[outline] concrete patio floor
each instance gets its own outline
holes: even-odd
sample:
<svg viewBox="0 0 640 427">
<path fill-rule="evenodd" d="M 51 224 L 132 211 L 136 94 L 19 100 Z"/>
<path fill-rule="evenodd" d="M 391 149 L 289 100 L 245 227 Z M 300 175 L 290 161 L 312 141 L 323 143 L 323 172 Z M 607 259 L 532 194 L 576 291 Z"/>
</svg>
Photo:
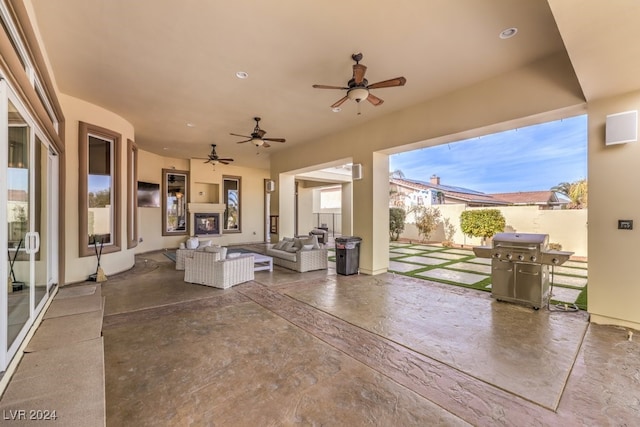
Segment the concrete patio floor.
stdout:
<svg viewBox="0 0 640 427">
<path fill-rule="evenodd" d="M 590 325 L 586 312 L 558 313 L 492 301 L 489 293 L 391 274 L 340 276 L 333 270 L 299 273 L 276 267 L 274 272 L 257 272 L 254 281 L 223 290 L 183 283 L 181 273 L 161 254 L 141 258 L 135 270 L 109 281 L 102 289 L 106 299 L 104 327 L 107 425 L 119 425 L 459 425 L 624 425 L 640 420 L 639 347 L 622 328 Z"/>
<path fill-rule="evenodd" d="M 138 255 L 134 269 L 112 277 L 100 287 L 105 306 L 102 333 L 105 360 L 94 356 L 94 366 L 104 364 L 106 424 L 110 426 L 210 425 L 233 426 L 280 425 L 488 425 L 634 425 L 640 417 L 640 343 L 628 340 L 625 328 L 589 324 L 587 312 L 556 312 L 494 301 L 489 293 L 390 273 L 378 276 L 337 276 L 334 269 L 299 274 L 276 266 L 273 272 L 256 272 L 255 280 L 224 290 L 184 283 L 182 274 L 162 252 Z M 59 425 L 85 425 L 81 412 L 65 412 L 64 401 L 82 402 L 88 396 L 69 397 L 67 387 L 61 387 L 59 395 L 50 394 L 38 404 L 58 409 Z M 38 369 L 50 375 L 38 378 L 53 390 L 67 380 L 54 376 L 58 370 L 69 374 L 78 346 L 68 346 L 68 363 L 58 354 L 52 367 L 43 356 Z M 28 383 L 11 381 L 6 395 L 29 395 Z M 15 410 L 27 401 L 7 403 L 4 396 L 0 403 L 3 410 Z M 64 336 L 64 328 L 44 328 L 46 332 Z"/>
</svg>

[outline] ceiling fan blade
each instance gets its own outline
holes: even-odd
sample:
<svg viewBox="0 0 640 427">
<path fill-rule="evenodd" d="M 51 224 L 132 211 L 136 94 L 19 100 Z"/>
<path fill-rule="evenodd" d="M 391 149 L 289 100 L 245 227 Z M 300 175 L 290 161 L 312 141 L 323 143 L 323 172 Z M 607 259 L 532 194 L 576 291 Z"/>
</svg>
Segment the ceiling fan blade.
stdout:
<svg viewBox="0 0 640 427">
<path fill-rule="evenodd" d="M 208 159 L 208 160 L 203 163 L 209 163 L 213 160 L 212 159 Z"/>
<path fill-rule="evenodd" d="M 262 146 L 265 148 L 268 148 L 272 146 L 268 143 L 269 142 L 264 141 L 263 142 Z"/>
<path fill-rule="evenodd" d="M 246 138 L 252 138 L 249 136 L 243 135 L 232 133 L 230 133 L 230 135 L 235 136 Z"/>
<path fill-rule="evenodd" d="M 369 97 L 368 95 L 367 99 L 372 105 L 377 106 L 378 106 L 384 102 L 383 100 L 370 93 L 369 92 Z"/>
<path fill-rule="evenodd" d="M 367 69 L 367 67 L 361 64 L 357 64 L 359 63 L 353 65 L 353 75 L 354 81 L 356 85 L 360 85 L 363 82 L 365 73 Z"/>
<path fill-rule="evenodd" d="M 266 133 L 267 132 L 261 129 L 258 129 L 255 133 L 257 134 L 258 138 L 260 138 L 261 139 Z"/>
<path fill-rule="evenodd" d="M 332 104 L 330 108 L 336 108 L 343 104 L 347 99 L 348 101 L 348 96 L 345 96 L 339 100 L 333 104 Z"/>
<path fill-rule="evenodd" d="M 235 160 L 231 158 L 219 158 L 221 159 L 217 159 L 222 162 L 222 161 L 227 162 L 232 162 Z"/>
<path fill-rule="evenodd" d="M 226 165 L 227 165 L 230 163 L 222 159 L 217 160 L 219 161 L 219 163 Z"/>
<path fill-rule="evenodd" d="M 315 88 L 324 89 L 334 89 L 347 90 L 350 88 L 346 87 L 337 86 L 325 85 L 319 85 L 315 84 L 311 87 Z"/>
<path fill-rule="evenodd" d="M 236 142 L 239 143 L 237 144 L 244 143 L 254 140 L 252 138 L 245 140 Z"/>
<path fill-rule="evenodd" d="M 282 138 L 262 138 L 264 142 L 265 141 L 275 142 L 279 142 L 283 143 L 286 142 L 286 139 Z"/>
<path fill-rule="evenodd" d="M 406 83 L 406 79 L 403 77 L 398 77 L 396 78 L 387 80 L 375 83 L 367 86 L 368 89 L 373 89 L 391 87 L 402 86 Z"/>
</svg>

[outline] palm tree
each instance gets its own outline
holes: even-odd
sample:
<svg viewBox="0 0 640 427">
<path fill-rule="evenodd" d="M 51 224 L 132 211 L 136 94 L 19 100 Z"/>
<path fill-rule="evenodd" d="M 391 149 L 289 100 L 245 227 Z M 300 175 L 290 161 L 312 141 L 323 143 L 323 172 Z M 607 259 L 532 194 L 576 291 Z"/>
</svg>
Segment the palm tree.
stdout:
<svg viewBox="0 0 640 427">
<path fill-rule="evenodd" d="M 404 179 L 405 177 L 404 173 L 401 170 L 397 169 L 389 173 L 389 178 L 392 179 Z"/>
<path fill-rule="evenodd" d="M 579 209 L 586 208 L 588 204 L 588 186 L 586 178 L 572 183 L 563 182 L 551 188 L 551 191 L 557 192 L 564 195 L 569 198 L 571 202 L 569 203 L 568 208 L 573 209 Z"/>
</svg>

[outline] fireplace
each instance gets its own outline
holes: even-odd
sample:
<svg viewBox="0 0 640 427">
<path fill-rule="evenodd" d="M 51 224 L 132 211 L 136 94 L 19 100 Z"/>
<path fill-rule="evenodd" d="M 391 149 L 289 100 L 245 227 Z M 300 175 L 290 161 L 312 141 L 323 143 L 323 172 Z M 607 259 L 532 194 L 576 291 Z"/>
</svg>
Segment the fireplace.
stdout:
<svg viewBox="0 0 640 427">
<path fill-rule="evenodd" d="M 194 236 L 207 236 L 211 237 L 216 236 L 221 236 L 222 228 L 221 219 L 226 207 L 225 204 L 207 203 L 188 203 L 188 211 L 190 215 L 190 226 L 189 235 Z"/>
<path fill-rule="evenodd" d="M 194 213 L 194 234 L 197 236 L 205 236 L 220 235 L 220 213 Z"/>
</svg>

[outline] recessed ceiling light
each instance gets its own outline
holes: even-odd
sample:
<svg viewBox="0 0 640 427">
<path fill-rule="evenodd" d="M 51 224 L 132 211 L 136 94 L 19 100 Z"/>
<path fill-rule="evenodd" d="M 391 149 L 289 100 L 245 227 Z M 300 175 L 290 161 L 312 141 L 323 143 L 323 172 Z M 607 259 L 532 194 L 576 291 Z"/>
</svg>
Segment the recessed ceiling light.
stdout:
<svg viewBox="0 0 640 427">
<path fill-rule="evenodd" d="M 332 108 L 332 112 L 337 113 L 341 111 L 341 108 L 339 107 L 334 107 L 336 108 Z"/>
<path fill-rule="evenodd" d="M 515 27 L 510 27 L 512 28 L 508 28 L 500 32 L 499 37 L 502 39 L 507 39 L 512 37 L 515 36 L 518 31 L 519 30 Z"/>
<path fill-rule="evenodd" d="M 163 150 L 168 150 L 168 147 L 163 147 Z"/>
<path fill-rule="evenodd" d="M 187 123 L 186 124 L 187 127 L 191 127 L 192 128 L 196 126 L 194 123 L 189 122 Z"/>
<path fill-rule="evenodd" d="M 237 78 L 241 79 L 245 79 L 248 78 L 248 73 L 243 71 L 237 71 L 236 74 Z"/>
</svg>

